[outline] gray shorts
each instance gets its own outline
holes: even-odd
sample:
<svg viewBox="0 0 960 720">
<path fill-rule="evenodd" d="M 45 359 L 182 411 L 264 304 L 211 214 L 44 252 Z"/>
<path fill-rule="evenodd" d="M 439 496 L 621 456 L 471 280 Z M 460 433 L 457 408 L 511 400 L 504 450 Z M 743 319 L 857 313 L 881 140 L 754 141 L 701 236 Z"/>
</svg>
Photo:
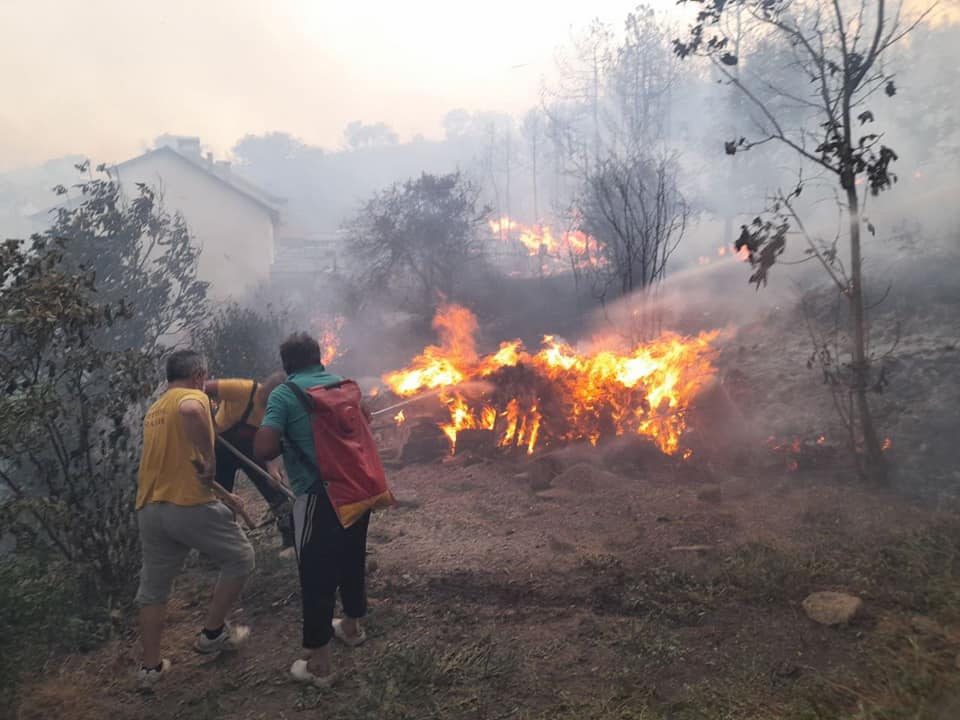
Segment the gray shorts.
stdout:
<svg viewBox="0 0 960 720">
<path fill-rule="evenodd" d="M 168 503 L 149 503 L 137 512 L 143 559 L 136 602 L 141 605 L 165 604 L 168 599 L 174 577 L 178 574 L 189 551 L 195 549 L 212 559 L 219 567 L 221 576 L 228 578 L 246 577 L 255 567 L 253 547 L 234 518 L 232 511 L 220 501 L 195 506 L 180 506 Z"/>
</svg>

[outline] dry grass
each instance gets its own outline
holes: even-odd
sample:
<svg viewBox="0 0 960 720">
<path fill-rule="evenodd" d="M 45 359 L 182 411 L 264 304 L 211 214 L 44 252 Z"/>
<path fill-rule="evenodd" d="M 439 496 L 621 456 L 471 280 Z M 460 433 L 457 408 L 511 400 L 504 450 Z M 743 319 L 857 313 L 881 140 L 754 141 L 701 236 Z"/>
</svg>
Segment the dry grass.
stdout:
<svg viewBox="0 0 960 720">
<path fill-rule="evenodd" d="M 381 569 L 371 576 L 370 642 L 355 651 L 337 647 L 334 656 L 346 679 L 331 692 L 291 685 L 285 673 L 299 642 L 299 598 L 294 565 L 277 558 L 270 533 L 258 538 L 259 568 L 244 597 L 239 618 L 254 626 L 253 645 L 238 656 L 204 664 L 186 649 L 203 610 L 211 582 L 200 567 L 191 568 L 178 587 L 165 643 L 175 662 L 174 676 L 153 696 L 140 695 L 132 687 L 133 634 L 91 652 L 48 665 L 49 676 L 22 687 L 18 719 L 63 718 L 250 720 L 308 717 L 399 720 L 531 720 L 595 718 L 602 720 L 834 720 L 937 720 L 957 717 L 959 635 L 950 629 L 960 621 L 960 519 L 945 517 L 940 525 L 911 507 L 861 493 L 837 509 L 836 517 L 851 518 L 840 544 L 835 521 L 819 522 L 809 509 L 826 494 L 822 485 L 794 483 L 786 501 L 783 488 L 770 484 L 766 496 L 729 482 L 720 505 L 696 500 L 696 486 L 658 495 L 666 484 L 656 477 L 608 489 L 621 500 L 618 508 L 603 495 L 545 503 L 506 477 L 428 466 L 396 479 L 416 498 L 405 510 L 376 518 L 370 540 Z M 809 621 L 798 607 L 807 591 L 834 588 L 855 592 L 865 598 L 867 613 L 849 628 L 823 628 Z M 716 544 L 704 552 L 676 553 L 669 548 L 698 533 L 714 536 Z M 771 542 L 768 527 L 748 524 L 749 516 L 785 523 L 784 542 Z M 730 497 L 736 497 L 742 519 L 729 523 Z M 551 538 L 566 544 L 563 553 L 551 547 Z M 893 532 L 891 517 L 903 519 Z"/>
</svg>

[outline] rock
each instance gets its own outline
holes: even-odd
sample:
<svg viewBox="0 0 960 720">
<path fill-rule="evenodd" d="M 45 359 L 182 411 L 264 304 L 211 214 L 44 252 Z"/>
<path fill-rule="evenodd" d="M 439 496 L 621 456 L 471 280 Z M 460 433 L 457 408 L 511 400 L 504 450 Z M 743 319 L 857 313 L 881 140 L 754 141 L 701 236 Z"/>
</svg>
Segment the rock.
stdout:
<svg viewBox="0 0 960 720">
<path fill-rule="evenodd" d="M 607 486 L 618 481 L 617 476 L 605 471 L 598 469 L 587 463 L 577 463 L 553 478 L 551 485 L 556 488 L 562 488 L 577 494 L 590 494 L 600 487 Z"/>
<path fill-rule="evenodd" d="M 419 422 L 410 429 L 410 433 L 400 452 L 400 458 L 402 463 L 406 464 L 430 462 L 447 456 L 450 451 L 450 443 L 446 436 L 433 421 Z"/>
<path fill-rule="evenodd" d="M 561 463 L 556 458 L 549 456 L 543 456 L 533 461 L 528 467 L 527 472 L 523 473 L 531 489 L 535 492 L 546 490 L 552 486 L 554 478 L 561 474 L 563 468 Z"/>
<path fill-rule="evenodd" d="M 852 620 L 862 608 L 863 602 L 859 597 L 840 592 L 825 591 L 812 593 L 802 602 L 802 607 L 809 618 L 822 625 L 830 626 L 846 624 Z"/>
<path fill-rule="evenodd" d="M 644 436 L 628 434 L 604 443 L 598 448 L 594 448 L 594 452 L 599 455 L 599 464 L 607 470 L 629 474 L 663 467 L 669 462 L 669 458 L 648 438 Z"/>
<path fill-rule="evenodd" d="M 488 457 L 494 455 L 497 449 L 496 441 L 496 437 L 492 431 L 483 429 L 467 429 L 461 430 L 457 433 L 456 449 L 458 455 L 465 454 L 469 454 L 475 456 Z"/>
</svg>

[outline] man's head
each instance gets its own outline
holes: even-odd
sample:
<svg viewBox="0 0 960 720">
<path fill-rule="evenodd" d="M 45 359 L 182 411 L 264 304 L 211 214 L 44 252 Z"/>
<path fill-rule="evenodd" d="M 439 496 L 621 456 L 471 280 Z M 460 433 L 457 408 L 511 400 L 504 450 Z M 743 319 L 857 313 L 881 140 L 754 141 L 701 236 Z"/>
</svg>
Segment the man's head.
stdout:
<svg viewBox="0 0 960 720">
<path fill-rule="evenodd" d="M 317 340 L 305 332 L 291 334 L 280 346 L 280 352 L 283 368 L 288 375 L 309 367 L 318 365 L 323 368 L 321 349 Z"/>
<path fill-rule="evenodd" d="M 203 388 L 207 373 L 207 367 L 204 357 L 198 352 L 191 350 L 178 350 L 169 355 L 166 362 L 166 376 L 168 383 L 176 383 L 183 386 L 199 389 Z"/>
</svg>

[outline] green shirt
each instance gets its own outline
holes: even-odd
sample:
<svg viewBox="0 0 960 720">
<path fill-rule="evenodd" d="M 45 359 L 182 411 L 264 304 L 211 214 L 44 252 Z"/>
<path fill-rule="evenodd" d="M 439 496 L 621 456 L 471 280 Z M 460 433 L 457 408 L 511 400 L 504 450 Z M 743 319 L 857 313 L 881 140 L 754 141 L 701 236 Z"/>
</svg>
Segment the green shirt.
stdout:
<svg viewBox="0 0 960 720">
<path fill-rule="evenodd" d="M 284 385 L 279 385 L 270 394 L 261 427 L 271 428 L 280 433 L 285 439 L 283 454 L 284 465 L 292 488 L 297 495 L 308 493 L 318 479 L 315 473 L 301 461 L 299 454 L 291 445 L 295 444 L 318 466 L 311 422 L 305 409 L 293 391 Z M 327 372 L 321 364 L 303 369 L 288 376 L 287 381 L 292 382 L 304 390 L 318 386 L 328 386 L 343 381 L 341 377 Z"/>
</svg>

